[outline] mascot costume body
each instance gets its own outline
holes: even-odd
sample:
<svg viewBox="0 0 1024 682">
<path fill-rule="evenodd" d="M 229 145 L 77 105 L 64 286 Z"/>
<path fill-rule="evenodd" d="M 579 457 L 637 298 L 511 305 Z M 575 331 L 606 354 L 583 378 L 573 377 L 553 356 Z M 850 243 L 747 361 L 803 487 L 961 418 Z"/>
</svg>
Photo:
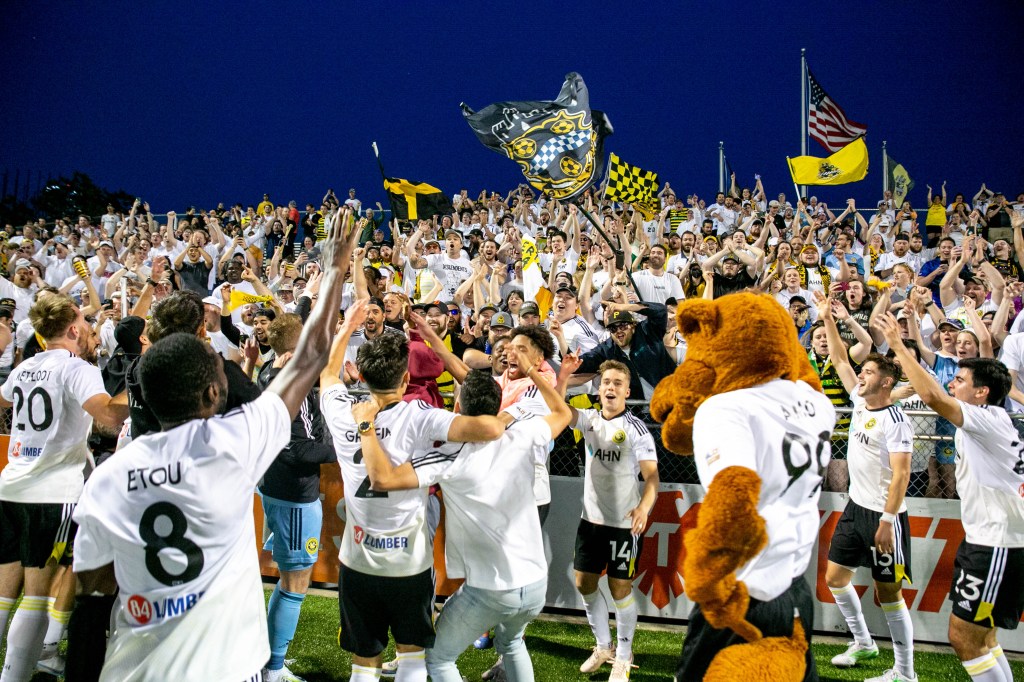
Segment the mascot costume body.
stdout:
<svg viewBox="0 0 1024 682">
<path fill-rule="evenodd" d="M 687 596 L 695 602 L 676 678 L 680 682 L 794 682 L 818 680 L 810 643 L 813 621 L 813 596 L 804 578 L 818 534 L 818 500 L 824 472 L 828 464 L 835 414 L 799 341 L 790 314 L 766 294 L 736 293 L 714 300 L 692 299 L 681 304 L 677 312 L 678 328 L 688 343 L 685 361 L 658 385 L 651 402 L 651 414 L 663 424 L 662 435 L 665 446 L 677 454 L 694 454 L 701 483 L 707 491 L 694 529 L 685 534 L 684 586 Z"/>
</svg>

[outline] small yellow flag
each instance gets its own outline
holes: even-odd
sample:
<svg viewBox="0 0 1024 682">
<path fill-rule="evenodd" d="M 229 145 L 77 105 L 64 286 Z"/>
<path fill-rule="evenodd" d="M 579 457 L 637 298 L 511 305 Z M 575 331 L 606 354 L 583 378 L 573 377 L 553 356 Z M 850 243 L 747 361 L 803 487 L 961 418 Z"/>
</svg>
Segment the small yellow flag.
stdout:
<svg viewBox="0 0 1024 682">
<path fill-rule="evenodd" d="M 247 304 L 269 302 L 273 298 L 269 296 L 263 296 L 251 294 L 237 290 L 231 290 L 230 299 L 228 306 L 228 310 L 232 311 L 241 306 Z"/>
<path fill-rule="evenodd" d="M 859 181 L 866 177 L 868 169 L 868 151 L 862 136 L 858 138 L 835 153 L 825 158 L 802 156 L 787 159 L 794 183 L 801 185 L 838 185 Z"/>
</svg>

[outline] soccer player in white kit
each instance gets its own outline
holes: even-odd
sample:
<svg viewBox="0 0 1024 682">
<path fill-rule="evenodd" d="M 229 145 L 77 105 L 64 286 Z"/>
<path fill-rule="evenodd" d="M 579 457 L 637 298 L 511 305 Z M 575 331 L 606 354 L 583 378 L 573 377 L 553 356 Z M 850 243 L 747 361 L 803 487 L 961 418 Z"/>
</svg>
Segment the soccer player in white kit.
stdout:
<svg viewBox="0 0 1024 682">
<path fill-rule="evenodd" d="M 100 680 L 121 682 L 151 680 L 257 680 L 270 655 L 263 590 L 257 558 L 252 515 L 253 491 L 261 476 L 289 440 L 290 425 L 327 359 L 355 234 L 343 238 L 341 225 L 334 225 L 323 247 L 326 269 L 317 305 L 308 319 L 293 356 L 258 399 L 217 417 L 228 396 L 223 359 L 194 334 L 176 333 L 161 339 L 142 357 L 139 371 L 144 399 L 158 419 L 163 430 L 138 437 L 97 469 L 88 481 L 74 517 L 81 527 L 75 544 L 75 569 L 86 593 L 120 590 L 116 621 Z"/>
<path fill-rule="evenodd" d="M 630 392 L 630 374 L 626 364 L 608 359 L 599 368 L 599 388 L 600 410 L 570 408 L 573 415 L 572 427 L 582 432 L 586 447 L 583 510 L 577 532 L 574 563 L 576 585 L 583 598 L 587 615 L 596 643 L 592 654 L 580 667 L 581 673 L 592 674 L 607 662 L 612 663 L 610 682 L 624 682 L 628 680 L 632 663 L 632 642 L 637 620 L 637 609 L 632 589 L 649 514 L 656 501 L 659 483 L 655 443 L 643 421 L 628 411 L 625 402 Z M 611 646 L 608 603 L 599 587 L 600 574 L 606 572 L 616 615 L 616 647 Z M 643 475 L 644 485 L 642 497 L 638 487 L 637 475 Z"/>
<path fill-rule="evenodd" d="M 100 371 L 95 364 L 98 339 L 78 307 L 66 295 L 43 296 L 28 312 L 36 333 L 46 342 L 46 348 L 14 369 L 0 390 L 0 405 L 13 407 L 8 463 L 0 474 L 0 563 L 20 562 L 24 569 L 24 595 L 11 621 L 1 681 L 8 682 L 30 679 L 40 655 L 47 627 L 47 599 L 58 565 L 69 561 L 76 528 L 71 517 L 82 491 L 85 467 L 90 455 L 87 440 L 94 420 L 116 430 L 127 415 L 127 403 L 116 401 L 107 394 Z"/>
<path fill-rule="evenodd" d="M 901 340 L 897 320 L 890 314 L 877 321 L 915 390 L 927 405 L 955 426 L 957 491 L 961 498 L 961 517 L 966 536 L 957 553 L 949 599 L 953 602 L 948 638 L 971 679 L 977 682 L 1013 682 L 1013 675 L 997 638 L 996 628 L 1015 629 L 1024 613 L 1024 519 L 1024 443 L 1002 406 L 1012 384 L 1008 369 L 995 359 L 976 358 L 960 360 L 958 372 L 948 384 L 948 393 L 914 361 L 914 357 Z"/>
<path fill-rule="evenodd" d="M 835 368 L 854 405 L 849 431 L 848 459 L 850 478 L 849 501 L 835 529 L 829 549 L 826 582 L 855 639 L 848 649 L 831 660 L 836 667 L 847 668 L 878 656 L 878 648 L 872 639 L 863 615 L 860 598 L 851 582 L 856 568 L 863 565 L 871 568 L 877 594 L 892 637 L 895 661 L 893 668 L 866 682 L 913 682 L 917 680 L 913 663 L 913 624 L 901 590 L 902 583 L 912 581 L 909 519 L 904 498 L 910 478 L 914 431 L 901 408 L 893 404 L 891 392 L 901 375 L 900 367 L 890 359 L 873 353 L 865 359 L 858 377 L 843 352 L 835 352 L 843 343 L 830 309 L 831 302 L 826 298 L 819 307 L 819 318 L 823 320 Z"/>
<path fill-rule="evenodd" d="M 399 660 L 396 678 L 402 682 L 426 681 L 425 649 L 433 644 L 432 602 L 434 594 L 433 549 L 426 522 L 427 489 L 387 492 L 373 491 L 366 469 L 360 438 L 369 428 L 375 428 L 382 446 L 396 465 L 407 461 L 416 449 L 436 441 L 472 442 L 493 440 L 505 432 L 504 424 L 495 416 L 458 416 L 418 400 L 402 401 L 410 379 L 408 342 L 402 334 L 383 334 L 359 347 L 355 366 L 380 409 L 373 422 L 356 422 L 352 415 L 353 399 L 339 377 L 347 344 L 337 339 L 321 378 L 321 409 L 334 441 L 344 485 L 347 520 L 340 548 L 339 603 L 341 626 L 339 645 L 353 654 L 351 682 L 369 682 L 380 677 L 383 650 L 387 647 L 389 630 L 394 637 Z"/>
<path fill-rule="evenodd" d="M 770 543 L 762 552 L 735 571 L 735 580 L 744 582 L 751 598 L 745 619 L 765 636 L 792 636 L 796 609 L 808 641 L 813 630 L 813 598 L 804 578 L 817 538 L 819 527 L 818 499 L 824 474 L 830 459 L 830 439 L 835 419 L 834 409 L 826 396 L 803 382 L 778 379 L 754 387 L 713 395 L 702 403 L 695 413 L 693 428 L 694 457 L 701 485 L 708 490 L 720 474 L 732 468 L 750 469 L 762 479 L 756 510 L 764 520 Z M 715 656 L 722 648 L 747 641 L 731 629 L 714 629 L 697 605 L 692 612 L 676 679 L 680 681 L 701 680 Z M 808 645 L 806 680 L 818 680 L 812 648 Z M 713 539 L 699 543 L 714 546 Z"/>
</svg>

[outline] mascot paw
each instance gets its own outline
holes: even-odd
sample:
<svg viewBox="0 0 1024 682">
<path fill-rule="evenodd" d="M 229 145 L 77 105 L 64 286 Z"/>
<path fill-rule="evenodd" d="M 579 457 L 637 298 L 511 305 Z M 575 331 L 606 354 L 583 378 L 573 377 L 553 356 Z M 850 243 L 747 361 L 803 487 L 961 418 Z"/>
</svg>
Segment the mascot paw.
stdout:
<svg viewBox="0 0 1024 682">
<path fill-rule="evenodd" d="M 807 644 L 800 620 L 794 622 L 794 631 L 792 637 L 767 637 L 751 643 L 730 646 L 720 651 L 709 667 L 704 678 L 704 682 L 734 682 L 739 679 L 745 682 L 802 682 L 806 673 L 806 658 Z"/>
</svg>

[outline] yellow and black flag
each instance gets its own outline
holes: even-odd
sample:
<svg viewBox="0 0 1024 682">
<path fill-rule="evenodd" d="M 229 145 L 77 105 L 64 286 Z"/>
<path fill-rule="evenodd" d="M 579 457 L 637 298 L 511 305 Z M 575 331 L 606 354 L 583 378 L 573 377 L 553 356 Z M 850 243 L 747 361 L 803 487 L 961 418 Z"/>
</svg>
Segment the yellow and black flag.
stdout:
<svg viewBox="0 0 1024 682">
<path fill-rule="evenodd" d="M 827 158 L 800 156 L 787 159 L 794 183 L 800 185 L 837 185 L 860 181 L 868 174 L 868 151 L 862 135 Z"/>
<path fill-rule="evenodd" d="M 659 201 L 657 195 L 659 187 L 657 173 L 644 170 L 636 166 L 624 162 L 616 154 L 611 153 L 608 164 L 608 180 L 604 196 L 608 199 L 624 203 L 629 203 L 644 216 L 645 220 L 650 220 L 658 213 Z"/>
<path fill-rule="evenodd" d="M 529 183 L 536 189 L 549 193 L 558 201 L 572 200 L 580 195 L 604 174 L 603 142 L 614 130 L 603 112 L 590 109 L 588 88 L 578 73 L 569 73 L 555 101 L 515 101 L 494 103 L 477 112 L 462 104 L 462 112 L 473 131 L 485 146 L 517 162 Z"/>
<path fill-rule="evenodd" d="M 429 184 L 400 178 L 385 178 L 384 186 L 389 196 L 396 219 L 414 221 L 420 219 L 428 219 L 435 215 L 442 215 L 455 213 L 451 201 L 443 191 Z"/>
</svg>

